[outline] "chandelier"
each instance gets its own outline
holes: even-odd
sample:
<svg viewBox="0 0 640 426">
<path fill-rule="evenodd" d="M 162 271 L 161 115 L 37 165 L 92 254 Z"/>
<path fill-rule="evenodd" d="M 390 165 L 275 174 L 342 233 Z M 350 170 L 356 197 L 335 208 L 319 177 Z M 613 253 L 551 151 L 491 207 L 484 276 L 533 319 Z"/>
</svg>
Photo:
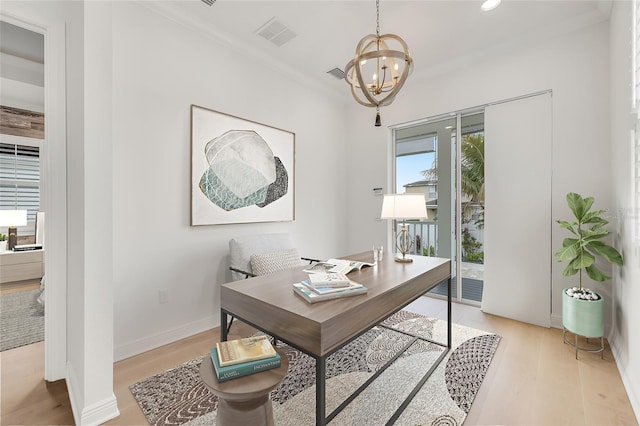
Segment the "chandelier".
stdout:
<svg viewBox="0 0 640 426">
<path fill-rule="evenodd" d="M 376 34 L 370 34 L 361 39 L 356 48 L 354 58 L 346 65 L 345 70 L 346 82 L 350 84 L 353 97 L 360 104 L 369 107 L 376 107 L 376 115 L 375 126 L 381 126 L 380 113 L 380 107 L 391 104 L 397 94 L 404 84 L 413 67 L 413 60 L 410 55 L 406 41 L 394 34 L 386 34 L 380 35 L 379 0 L 376 0 Z"/>
</svg>

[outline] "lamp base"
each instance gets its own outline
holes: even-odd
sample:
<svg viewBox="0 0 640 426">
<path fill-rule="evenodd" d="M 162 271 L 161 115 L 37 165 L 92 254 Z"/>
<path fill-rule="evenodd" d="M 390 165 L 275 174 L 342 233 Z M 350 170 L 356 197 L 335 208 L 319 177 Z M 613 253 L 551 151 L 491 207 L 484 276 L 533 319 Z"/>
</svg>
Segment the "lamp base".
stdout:
<svg viewBox="0 0 640 426">
<path fill-rule="evenodd" d="M 9 227 L 8 230 L 8 236 L 7 249 L 10 251 L 14 250 L 13 249 L 17 244 L 17 227 Z"/>
<path fill-rule="evenodd" d="M 405 258 L 397 257 L 394 259 L 396 262 L 403 263 L 412 263 L 413 261 L 413 259 L 411 258 Z"/>
</svg>

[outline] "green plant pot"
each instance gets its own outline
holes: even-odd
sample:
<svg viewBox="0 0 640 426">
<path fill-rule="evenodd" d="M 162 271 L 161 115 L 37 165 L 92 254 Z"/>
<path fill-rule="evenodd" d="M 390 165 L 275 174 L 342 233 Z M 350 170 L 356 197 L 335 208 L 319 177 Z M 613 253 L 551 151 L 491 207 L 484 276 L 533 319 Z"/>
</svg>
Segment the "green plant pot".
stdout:
<svg viewBox="0 0 640 426">
<path fill-rule="evenodd" d="M 600 299 L 596 301 L 590 301 L 572 298 L 565 293 L 567 289 L 563 289 L 562 296 L 562 300 L 563 324 L 564 328 L 571 332 L 584 337 L 601 337 L 604 333 L 604 298 L 600 295 Z"/>
</svg>

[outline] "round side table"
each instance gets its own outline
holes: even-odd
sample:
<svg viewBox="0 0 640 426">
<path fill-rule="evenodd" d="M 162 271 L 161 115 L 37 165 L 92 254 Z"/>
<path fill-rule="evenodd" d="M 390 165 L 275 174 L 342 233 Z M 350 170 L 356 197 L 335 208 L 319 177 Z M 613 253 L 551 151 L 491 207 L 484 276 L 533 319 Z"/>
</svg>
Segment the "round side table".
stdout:
<svg viewBox="0 0 640 426">
<path fill-rule="evenodd" d="M 219 383 L 216 376 L 210 355 L 205 356 L 202 360 L 199 373 L 202 380 L 205 384 L 218 398 L 218 407 L 216 425 L 221 426 L 244 426 L 248 425 L 263 426 L 274 426 L 272 403 L 270 393 L 286 376 L 288 369 L 288 357 L 278 349 L 277 350 L 281 357 L 281 367 L 265 371 Z"/>
</svg>

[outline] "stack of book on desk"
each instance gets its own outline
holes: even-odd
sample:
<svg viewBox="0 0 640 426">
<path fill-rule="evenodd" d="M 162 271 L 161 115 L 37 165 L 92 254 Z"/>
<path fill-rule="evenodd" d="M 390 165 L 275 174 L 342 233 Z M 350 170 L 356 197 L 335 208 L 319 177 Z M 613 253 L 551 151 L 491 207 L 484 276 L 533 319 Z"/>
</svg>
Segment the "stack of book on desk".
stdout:
<svg viewBox="0 0 640 426">
<path fill-rule="evenodd" d="M 221 342 L 218 342 L 214 348 L 211 348 L 211 357 L 218 382 L 222 382 L 264 371 L 280 367 L 281 363 L 280 355 L 276 351 L 267 336 L 257 336 Z"/>
<path fill-rule="evenodd" d="M 310 303 L 363 294 L 367 292 L 367 288 L 363 285 L 349 280 L 343 273 L 313 273 L 309 275 L 309 279 L 293 284 L 293 291 Z"/>
</svg>

